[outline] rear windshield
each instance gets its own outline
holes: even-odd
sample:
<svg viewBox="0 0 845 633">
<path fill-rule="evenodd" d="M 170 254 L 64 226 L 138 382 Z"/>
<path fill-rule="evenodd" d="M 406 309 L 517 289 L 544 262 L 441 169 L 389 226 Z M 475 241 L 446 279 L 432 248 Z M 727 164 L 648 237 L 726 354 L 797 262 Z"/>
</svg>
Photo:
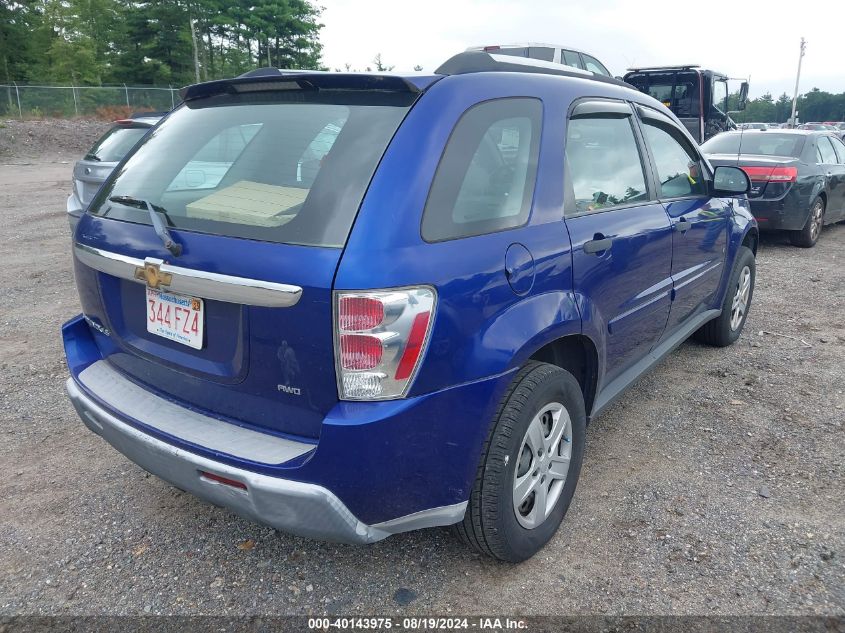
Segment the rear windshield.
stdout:
<svg viewBox="0 0 845 633">
<path fill-rule="evenodd" d="M 291 90 L 223 95 L 190 101 L 173 112 L 132 154 L 118 174 L 106 182 L 89 209 L 93 214 L 140 223 L 150 223 L 147 201 L 165 215 L 169 226 L 180 229 L 266 241 L 315 246 L 342 247 L 374 170 L 411 103 L 413 95 L 373 91 Z"/>
<path fill-rule="evenodd" d="M 105 162 L 119 162 L 149 130 L 149 127 L 113 127 L 100 138 L 86 155 L 84 159 Z"/>
<path fill-rule="evenodd" d="M 805 136 L 796 134 L 784 134 L 766 131 L 752 134 L 720 134 L 710 139 L 702 145 L 702 152 L 710 154 L 738 154 L 755 155 L 795 157 L 799 157 L 804 146 Z"/>
</svg>

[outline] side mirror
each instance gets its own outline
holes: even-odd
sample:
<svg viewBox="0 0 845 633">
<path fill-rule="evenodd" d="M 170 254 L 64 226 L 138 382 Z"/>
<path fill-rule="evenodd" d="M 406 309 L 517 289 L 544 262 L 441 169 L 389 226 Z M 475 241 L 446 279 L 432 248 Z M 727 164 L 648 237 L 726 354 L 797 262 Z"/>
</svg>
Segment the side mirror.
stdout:
<svg viewBox="0 0 845 633">
<path fill-rule="evenodd" d="M 711 194 L 715 197 L 734 197 L 744 195 L 750 191 L 751 185 L 750 180 L 746 172 L 737 167 L 729 166 L 717 166 L 715 170 Z"/>
<path fill-rule="evenodd" d="M 746 108 L 748 100 L 749 84 L 748 82 L 742 82 L 740 87 L 739 102 L 737 106 L 739 110 L 743 110 Z"/>
</svg>

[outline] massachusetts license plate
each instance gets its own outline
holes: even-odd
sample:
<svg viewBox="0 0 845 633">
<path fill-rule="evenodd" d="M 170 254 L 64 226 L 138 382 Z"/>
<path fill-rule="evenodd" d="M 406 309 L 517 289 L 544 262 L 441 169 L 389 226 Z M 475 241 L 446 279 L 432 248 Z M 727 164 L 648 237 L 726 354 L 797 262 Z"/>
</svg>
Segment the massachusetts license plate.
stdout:
<svg viewBox="0 0 845 633">
<path fill-rule="evenodd" d="M 147 315 L 146 319 L 148 332 L 197 349 L 201 349 L 203 343 L 204 305 L 202 299 L 175 294 L 147 288 L 146 292 L 147 304 Z"/>
</svg>

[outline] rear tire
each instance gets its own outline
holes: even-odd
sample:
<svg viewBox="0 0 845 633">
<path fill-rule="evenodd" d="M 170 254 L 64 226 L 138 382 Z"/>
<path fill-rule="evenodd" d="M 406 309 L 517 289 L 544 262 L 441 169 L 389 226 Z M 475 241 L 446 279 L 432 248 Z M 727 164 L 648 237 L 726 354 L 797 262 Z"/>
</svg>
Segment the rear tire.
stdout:
<svg viewBox="0 0 845 633">
<path fill-rule="evenodd" d="M 810 208 L 810 213 L 804 227 L 799 230 L 790 232 L 790 240 L 792 244 L 799 247 L 808 248 L 813 247 L 817 242 L 822 231 L 824 221 L 825 207 L 824 200 L 820 197 L 816 197 Z"/>
<path fill-rule="evenodd" d="M 580 472 L 584 449 L 586 418 L 582 392 L 577 380 L 569 373 L 553 365 L 531 361 L 518 372 L 504 395 L 495 415 L 490 435 L 483 448 L 477 475 L 463 521 L 454 528 L 464 542 L 481 553 L 509 562 L 522 562 L 537 553 L 555 534 L 572 500 Z"/>
<path fill-rule="evenodd" d="M 727 287 L 720 316 L 708 322 L 695 332 L 694 338 L 699 341 L 713 346 L 724 347 L 732 344 L 739 338 L 744 327 L 751 304 L 756 276 L 756 261 L 753 252 L 745 246 L 740 246 L 738 251 Z"/>
</svg>

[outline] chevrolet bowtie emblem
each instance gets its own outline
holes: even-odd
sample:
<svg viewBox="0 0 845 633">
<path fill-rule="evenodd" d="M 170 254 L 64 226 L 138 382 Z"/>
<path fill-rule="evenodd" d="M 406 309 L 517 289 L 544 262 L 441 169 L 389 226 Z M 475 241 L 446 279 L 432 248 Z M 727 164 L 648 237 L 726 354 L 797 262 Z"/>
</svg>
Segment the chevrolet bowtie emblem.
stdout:
<svg viewBox="0 0 845 633">
<path fill-rule="evenodd" d="M 156 289 L 162 286 L 169 286 L 172 281 L 172 274 L 160 271 L 160 263 L 146 261 L 143 267 L 136 267 L 135 272 L 135 278 L 146 282 L 147 286 L 151 288 Z"/>
</svg>

